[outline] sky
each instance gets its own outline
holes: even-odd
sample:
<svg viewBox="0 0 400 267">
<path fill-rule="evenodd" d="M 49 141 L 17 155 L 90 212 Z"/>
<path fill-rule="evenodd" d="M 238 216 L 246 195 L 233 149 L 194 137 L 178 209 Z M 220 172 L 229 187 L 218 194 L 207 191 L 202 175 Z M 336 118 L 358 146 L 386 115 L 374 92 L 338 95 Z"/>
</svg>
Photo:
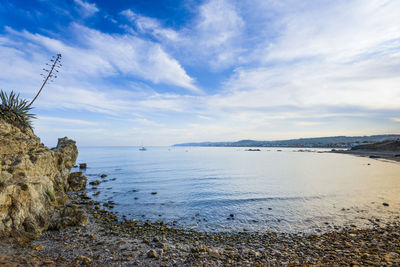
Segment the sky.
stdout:
<svg viewBox="0 0 400 267">
<path fill-rule="evenodd" d="M 34 97 L 42 83 L 41 71 L 53 55 L 62 53 L 62 65 L 57 80 L 46 85 L 34 105 L 34 112 L 37 116 L 33 123 L 35 132 L 47 146 L 55 145 L 59 137 L 67 136 L 77 141 L 78 146 L 106 146 L 171 145 L 176 143 L 210 141 L 235 141 L 243 139 L 266 140 L 343 135 L 363 135 L 400 133 L 400 0 L 305 0 L 213 0 L 113 1 L 59 0 L 0 0 L 0 89 L 10 93 L 12 89 L 28 100 Z"/>
</svg>

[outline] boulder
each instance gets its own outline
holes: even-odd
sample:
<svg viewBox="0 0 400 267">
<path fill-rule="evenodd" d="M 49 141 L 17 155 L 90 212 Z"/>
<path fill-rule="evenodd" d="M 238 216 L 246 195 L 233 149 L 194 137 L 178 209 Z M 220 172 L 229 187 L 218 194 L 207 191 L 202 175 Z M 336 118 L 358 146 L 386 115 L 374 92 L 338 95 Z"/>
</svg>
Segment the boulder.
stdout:
<svg viewBox="0 0 400 267">
<path fill-rule="evenodd" d="M 89 183 L 91 185 L 98 185 L 102 182 L 100 180 L 96 180 Z"/>
<path fill-rule="evenodd" d="M 50 213 L 50 223 L 48 229 L 51 230 L 60 230 L 64 229 L 69 226 L 73 226 L 82 225 L 86 224 L 88 221 L 87 217 L 85 215 L 84 211 L 77 206 L 75 205 L 70 204 L 64 206 L 58 207 L 55 209 Z"/>
<path fill-rule="evenodd" d="M 68 178 L 68 191 L 77 191 L 85 189 L 87 182 L 87 177 L 83 176 L 82 173 L 83 172 L 74 172 L 70 174 Z"/>
<path fill-rule="evenodd" d="M 65 137 L 58 140 L 57 147 L 50 149 L 40 143 L 40 139 L 36 136 L 30 128 L 20 129 L 0 119 L 0 239 L 8 239 L 20 241 L 28 240 L 37 237 L 50 227 L 56 217 L 55 210 L 62 208 L 67 199 L 66 191 L 70 189 L 69 173 L 77 158 L 78 152 L 75 142 Z M 59 212 L 61 215 L 66 214 Z"/>
</svg>

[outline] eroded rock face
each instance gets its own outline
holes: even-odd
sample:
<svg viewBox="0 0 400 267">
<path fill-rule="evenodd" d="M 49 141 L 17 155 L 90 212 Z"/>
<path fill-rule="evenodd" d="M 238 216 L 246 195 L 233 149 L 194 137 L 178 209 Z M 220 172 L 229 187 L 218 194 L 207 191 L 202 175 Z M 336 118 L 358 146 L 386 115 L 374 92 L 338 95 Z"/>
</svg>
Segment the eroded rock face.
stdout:
<svg viewBox="0 0 400 267">
<path fill-rule="evenodd" d="M 0 119 L 0 238 L 10 238 L 20 240 L 35 238 L 48 228 L 54 218 L 56 207 L 59 211 L 67 199 L 66 191 L 70 188 L 68 181 L 69 173 L 77 158 L 78 152 L 75 141 L 64 138 L 59 138 L 57 147 L 51 150 L 40 143 L 40 139 L 29 129 L 22 130 L 5 122 Z"/>
</svg>

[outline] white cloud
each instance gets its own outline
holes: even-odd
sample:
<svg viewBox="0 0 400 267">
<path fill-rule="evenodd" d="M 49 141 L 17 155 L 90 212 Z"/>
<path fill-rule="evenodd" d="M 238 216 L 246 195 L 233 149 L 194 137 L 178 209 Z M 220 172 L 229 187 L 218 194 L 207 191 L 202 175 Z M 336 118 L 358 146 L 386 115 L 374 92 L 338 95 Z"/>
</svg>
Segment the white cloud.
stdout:
<svg viewBox="0 0 400 267">
<path fill-rule="evenodd" d="M 400 122 L 400 118 L 391 118 L 392 121 L 396 122 Z"/>
<path fill-rule="evenodd" d="M 180 57 L 180 59 L 188 64 L 205 64 L 211 67 L 213 71 L 218 71 L 227 68 L 240 61 L 240 55 L 246 51 L 244 40 L 243 32 L 245 28 L 245 22 L 233 2 L 224 0 L 209 0 L 197 7 L 195 11 L 196 15 L 193 22 L 176 30 L 163 26 L 157 19 L 143 16 L 134 12 L 130 9 L 123 10 L 121 14 L 127 18 L 132 24 L 137 32 L 145 34 L 150 34 L 159 40 L 161 44 L 176 52 Z"/>
<path fill-rule="evenodd" d="M 130 9 L 125 9 L 120 14 L 124 16 L 132 23 L 133 23 L 136 28 L 139 32 L 145 33 L 149 33 L 162 40 L 166 40 L 175 42 L 180 41 L 181 37 L 180 37 L 178 32 L 172 29 L 168 28 L 162 26 L 159 21 L 153 18 L 148 17 L 140 15 L 134 12 Z"/>
<path fill-rule="evenodd" d="M 281 17 L 281 23 L 284 30 L 280 36 L 273 42 L 268 44 L 266 52 L 265 60 L 291 60 L 317 57 L 320 61 L 341 62 L 345 63 L 360 59 L 371 54 L 384 53 L 392 48 L 398 47 L 398 40 L 400 37 L 400 19 L 398 15 L 400 10 L 400 3 L 397 1 L 368 1 L 368 2 L 357 0 L 358 1 L 325 2 L 325 5 L 308 5 L 306 9 L 302 9 L 301 12 L 290 12 Z"/>
<path fill-rule="evenodd" d="M 186 56 L 182 59 L 187 64 L 193 65 L 204 64 L 210 67 L 212 71 L 217 72 L 233 66 L 241 61 L 241 55 L 246 52 L 247 46 L 244 42 L 244 37 L 245 23 L 233 1 L 219 0 L 209 0 L 198 7 L 194 21 L 186 27 L 180 28 L 179 33 L 180 39 L 171 45 L 172 49 L 176 49 Z"/>
<path fill-rule="evenodd" d="M 99 10 L 96 5 L 97 4 L 87 2 L 83 0 L 74 0 L 75 4 L 80 8 L 78 9 L 80 12 L 84 17 L 88 17 L 93 15 L 99 11 Z"/>
<path fill-rule="evenodd" d="M 203 55 L 207 56 L 209 62 L 213 68 L 218 69 L 223 68 L 237 62 L 237 57 L 244 49 L 238 44 L 243 44 L 244 40 L 240 40 L 244 29 L 245 23 L 241 16 L 238 13 L 234 5 L 225 0 L 210 0 L 199 8 L 199 15 L 196 27 L 195 40 L 193 44 L 199 47 Z"/>
<path fill-rule="evenodd" d="M 166 53 L 159 44 L 130 35 L 112 35 L 103 33 L 80 25 L 74 24 L 71 29 L 79 38 L 79 44 L 72 46 L 65 43 L 59 40 L 50 38 L 39 34 L 35 34 L 25 31 L 20 32 L 7 28 L 8 33 L 10 34 L 9 39 L 16 38 L 22 38 L 18 48 L 12 48 L 17 50 L 28 41 L 28 46 L 27 51 L 31 47 L 30 53 L 34 55 L 39 51 L 48 50 L 54 53 L 62 53 L 64 62 L 65 62 L 63 71 L 75 76 L 85 76 L 89 75 L 99 78 L 106 76 L 130 75 L 148 80 L 156 84 L 164 83 L 182 87 L 194 92 L 201 92 L 194 84 L 194 79 L 187 74 L 179 62 Z M 10 49 L 6 47 L 3 49 Z"/>
<path fill-rule="evenodd" d="M 398 86 L 400 79 L 400 68 L 396 71 L 382 73 L 380 69 L 386 70 L 385 65 L 390 64 L 394 67 L 398 64 L 396 59 L 378 58 L 367 62 L 356 63 L 349 65 L 339 65 L 321 64 L 306 62 L 288 66 L 269 68 L 260 68 L 240 70 L 224 85 L 227 89 L 226 97 L 218 99 L 219 105 L 243 107 L 250 106 L 254 107 L 293 106 L 305 108 L 310 108 L 314 106 L 350 106 L 371 109 L 400 109 L 400 90 Z"/>
<path fill-rule="evenodd" d="M 297 125 L 300 126 L 313 126 L 322 124 L 321 122 L 307 121 L 299 121 L 294 123 Z"/>
<path fill-rule="evenodd" d="M 400 2 L 396 1 L 340 1 L 313 5 L 306 3 L 289 2 L 265 7 L 271 9 L 276 8 L 277 18 L 272 24 L 279 30 L 277 36 L 267 38 L 247 57 L 252 66 L 239 66 L 223 87 L 225 97 L 216 98 L 214 104 L 228 108 L 253 107 L 259 108 L 288 106 L 309 109 L 320 106 L 341 107 L 345 106 L 379 110 L 400 109 L 400 44 Z M 255 8 L 266 8 L 255 5 Z"/>
<path fill-rule="evenodd" d="M 197 117 L 203 120 L 209 120 L 207 121 L 212 120 L 212 118 L 208 116 L 201 115 L 197 115 Z"/>
<path fill-rule="evenodd" d="M 89 121 L 77 119 L 73 119 L 58 117 L 42 116 L 41 115 L 39 119 L 42 121 L 53 122 L 60 122 L 64 124 L 81 125 L 98 125 L 97 123 Z"/>
<path fill-rule="evenodd" d="M 142 125 L 156 127 L 161 127 L 165 126 L 165 125 L 155 122 L 145 118 L 135 118 L 137 119 L 133 119 L 129 120 L 135 123 L 138 123 Z"/>
</svg>

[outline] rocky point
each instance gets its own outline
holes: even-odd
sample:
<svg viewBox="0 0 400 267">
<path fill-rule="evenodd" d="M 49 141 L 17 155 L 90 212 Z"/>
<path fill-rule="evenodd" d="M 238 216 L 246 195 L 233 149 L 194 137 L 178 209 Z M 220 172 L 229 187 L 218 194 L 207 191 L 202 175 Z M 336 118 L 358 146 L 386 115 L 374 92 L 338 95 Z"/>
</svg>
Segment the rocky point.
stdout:
<svg viewBox="0 0 400 267">
<path fill-rule="evenodd" d="M 82 209 L 70 204 L 69 205 L 66 191 L 84 189 L 87 179 L 80 174 L 69 174 L 77 158 L 78 152 L 75 141 L 71 140 L 66 137 L 59 139 L 56 148 L 50 149 L 41 144 L 39 139 L 30 128 L 22 129 L 0 120 L 0 239 L 22 242 L 36 238 L 48 229 L 61 229 L 69 225 L 77 225 L 85 223 L 87 220 Z"/>
</svg>

